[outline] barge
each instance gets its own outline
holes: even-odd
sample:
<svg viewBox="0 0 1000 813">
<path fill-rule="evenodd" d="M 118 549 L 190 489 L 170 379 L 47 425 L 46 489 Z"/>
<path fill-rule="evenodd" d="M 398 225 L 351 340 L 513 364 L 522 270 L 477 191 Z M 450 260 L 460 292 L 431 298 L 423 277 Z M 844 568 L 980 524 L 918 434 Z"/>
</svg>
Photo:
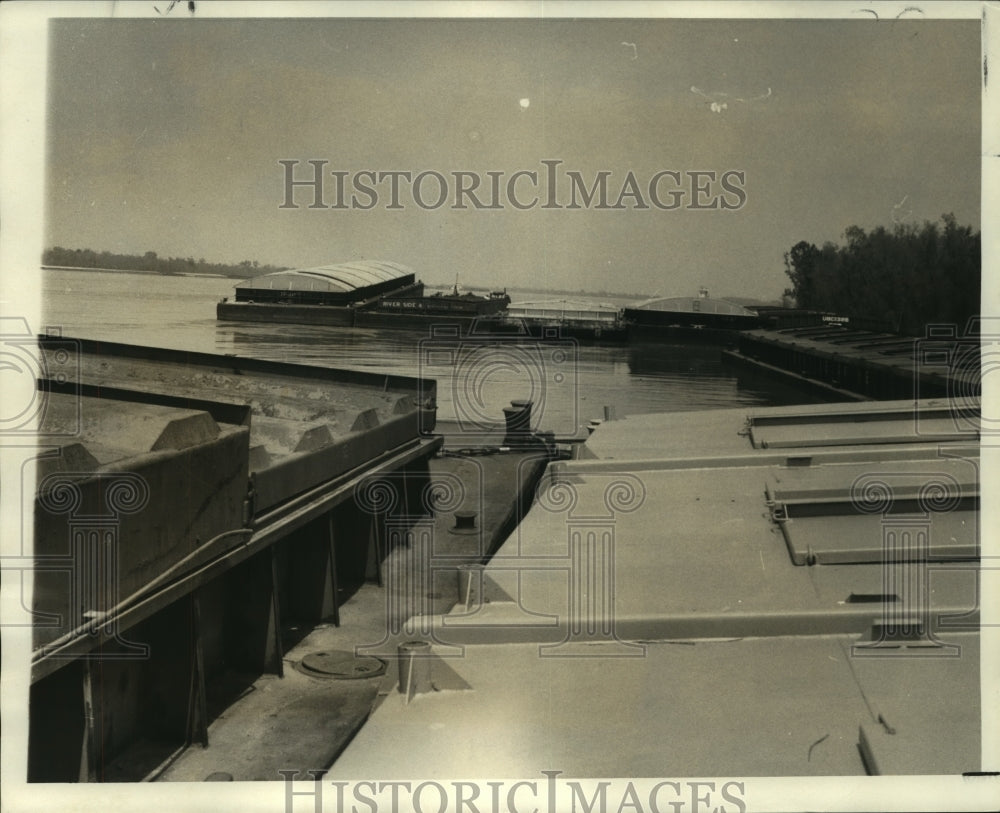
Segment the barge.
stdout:
<svg viewBox="0 0 1000 813">
<path fill-rule="evenodd" d="M 380 655 L 389 665 L 378 707 L 326 776 L 336 784 L 370 776 L 401 781 L 490 776 L 536 779 L 568 794 L 567 777 L 733 777 L 958 774 L 981 771 L 979 602 L 980 578 L 978 417 L 953 413 L 948 402 L 928 400 L 632 416 L 598 425 L 576 460 L 551 464 L 530 512 L 486 566 L 465 573 L 458 605 L 424 622 L 424 635 L 387 641 Z"/>
<path fill-rule="evenodd" d="M 979 318 L 970 321 L 962 333 L 951 325 L 929 325 L 923 338 L 857 329 L 847 323 L 834 323 L 777 330 L 753 330 L 740 333 L 736 349 L 723 351 L 723 358 L 733 364 L 750 367 L 847 400 L 949 397 L 958 405 L 978 399 L 981 393 L 981 337 L 988 338 Z"/>
<path fill-rule="evenodd" d="M 507 308 L 505 315 L 506 320 L 521 323 L 529 333 L 540 335 L 546 330 L 557 329 L 561 337 L 587 341 L 595 341 L 603 343 L 625 343 L 628 336 L 621 308 L 613 305 L 560 299 L 520 302 Z"/>
<path fill-rule="evenodd" d="M 448 609 L 457 599 L 457 567 L 483 562 L 518 523 L 554 450 L 546 438 L 530 432 L 530 403 L 511 405 L 506 426 L 491 442 L 511 450 L 488 460 L 444 455 L 445 438 L 436 427 L 436 381 L 56 336 L 38 337 L 40 418 L 32 550 L 3 564 L 31 581 L 31 648 L 27 772 L 28 782 L 112 782 L 280 778 L 288 763 L 331 763 L 369 715 L 378 684 L 378 660 L 353 651 L 362 644 L 375 649 L 391 634 L 412 630 L 412 617 Z M 357 645 L 337 654 L 309 642 L 345 635 Z M 364 606 L 343 624 L 342 604 L 356 598 Z M 246 713 L 246 697 L 265 704 L 260 714 Z M 426 568 L 432 539 L 437 568 Z"/>
<path fill-rule="evenodd" d="M 758 327 L 761 321 L 755 312 L 724 299 L 711 298 L 707 289 L 702 287 L 697 297 L 654 298 L 624 309 L 623 318 L 628 327 L 628 336 L 631 341 L 679 341 L 688 340 L 713 343 L 732 343 L 740 331 Z"/>
<path fill-rule="evenodd" d="M 611 344 L 631 342 L 688 342 L 735 346 L 740 332 L 766 325 L 815 325 L 832 316 L 810 311 L 796 311 L 781 315 L 782 309 L 768 308 L 759 313 L 723 299 L 712 299 L 703 287 L 697 297 L 656 298 L 628 307 L 563 300 L 521 302 L 513 306 L 506 290 L 477 294 L 459 291 L 457 282 L 450 291 L 428 294 L 413 270 L 394 262 L 361 261 L 275 272 L 244 280 L 235 286 L 235 301 L 225 298 L 216 305 L 217 320 L 422 331 L 448 324 L 463 333 L 491 333 L 535 339 L 556 334 L 563 338 Z"/>
<path fill-rule="evenodd" d="M 33 637 L 28 742 L 28 781 L 109 781 L 126 778 L 115 771 L 116 759 L 129 755 L 134 780 L 195 742 L 207 745 L 209 723 L 257 674 L 283 675 L 287 622 L 338 624 L 341 598 L 367 579 L 378 578 L 389 547 L 386 525 L 397 511 L 419 510 L 429 482 L 429 461 L 443 442 L 434 434 L 436 385 L 434 381 L 60 337 L 39 337 L 41 419 L 32 553 L 5 560 L 5 569 L 19 567 L 33 578 L 31 620 Z M 392 480 L 398 493 L 393 504 L 375 508 L 359 503 L 358 488 L 372 476 Z M 362 707 L 347 728 L 360 724 L 368 710 Z"/>
<path fill-rule="evenodd" d="M 450 291 L 428 294 L 412 269 L 392 262 L 362 261 L 350 263 L 276 272 L 242 281 L 235 286 L 235 302 L 225 298 L 215 306 L 218 321 L 241 321 L 425 331 L 443 325 L 456 326 L 461 333 L 485 332 L 536 339 L 557 331 L 561 337 L 606 342 L 624 342 L 627 336 L 620 308 L 574 303 L 524 303 L 512 309 L 506 290 L 491 291 L 483 295 L 460 291 L 457 281 Z"/>
<path fill-rule="evenodd" d="M 303 324 L 348 327 L 420 330 L 445 322 L 467 329 L 475 322 L 499 322 L 510 301 L 505 291 L 493 291 L 484 296 L 460 291 L 457 282 L 451 291 L 426 295 L 424 285 L 411 269 L 396 263 L 379 261 L 356 262 L 276 272 L 245 280 L 235 286 L 235 302 L 224 299 L 216 305 L 218 320 Z"/>
<path fill-rule="evenodd" d="M 492 776 L 536 778 L 541 768 L 565 777 L 941 774 L 981 771 L 980 663 L 979 403 L 939 399 L 632 416 L 599 424 L 573 459 L 551 464 L 536 489 L 533 477 L 545 460 L 536 453 L 492 472 L 517 493 L 517 507 L 488 539 L 468 512 L 421 517 L 435 451 L 434 382 L 49 337 L 39 342 L 49 368 L 64 372 L 38 383 L 47 400 L 35 511 L 36 643 L 32 673 L 29 769 L 33 781 L 113 781 L 123 752 L 146 764 L 147 777 L 182 780 L 222 778 L 285 780 L 284 792 L 309 793 L 317 776 L 345 782 L 368 776 L 397 780 Z M 386 628 L 363 601 L 342 625 L 338 584 L 381 578 L 380 561 L 396 557 L 403 570 L 386 569 Z M 329 690 L 333 641 L 370 678 Z M 472 458 L 452 481 L 481 499 L 495 484 Z M 309 627 L 320 618 L 333 622 L 288 647 L 288 618 Z M 521 403 L 508 417 L 507 436 L 530 424 Z M 236 666 L 242 682 L 222 693 L 219 676 Z M 584 710 L 605 708 L 598 722 Z"/>
</svg>

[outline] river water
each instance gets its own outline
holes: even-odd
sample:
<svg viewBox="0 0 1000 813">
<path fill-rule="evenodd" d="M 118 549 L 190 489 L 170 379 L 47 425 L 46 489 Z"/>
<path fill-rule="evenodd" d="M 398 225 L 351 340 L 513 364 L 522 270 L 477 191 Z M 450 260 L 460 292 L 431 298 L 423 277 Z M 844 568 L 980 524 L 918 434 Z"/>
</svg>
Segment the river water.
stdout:
<svg viewBox="0 0 1000 813">
<path fill-rule="evenodd" d="M 215 305 L 223 296 L 233 296 L 234 279 L 203 276 L 176 276 L 88 271 L 43 270 L 43 325 L 60 328 L 66 336 L 242 356 L 388 374 L 417 375 L 438 379 L 438 418 L 473 423 L 502 420 L 502 408 L 515 398 L 531 398 L 535 403 L 535 426 L 570 435 L 590 419 L 602 416 L 605 405 L 613 408 L 616 415 L 816 402 L 814 397 L 774 380 L 723 363 L 718 347 L 695 345 L 594 346 L 566 340 L 529 344 L 506 341 L 470 342 L 429 333 L 216 321 Z M 513 303 L 562 297 L 509 290 Z M 608 302 L 607 298 L 572 296 L 574 300 Z"/>
</svg>

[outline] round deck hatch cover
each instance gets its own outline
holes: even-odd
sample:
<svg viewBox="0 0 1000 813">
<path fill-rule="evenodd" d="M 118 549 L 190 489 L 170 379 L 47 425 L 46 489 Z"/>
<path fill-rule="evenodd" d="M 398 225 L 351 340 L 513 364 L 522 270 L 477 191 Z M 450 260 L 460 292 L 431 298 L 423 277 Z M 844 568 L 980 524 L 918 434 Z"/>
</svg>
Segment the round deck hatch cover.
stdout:
<svg viewBox="0 0 1000 813">
<path fill-rule="evenodd" d="M 300 671 L 313 677 L 342 680 L 367 678 L 379 676 L 385 673 L 386 663 L 378 658 L 365 656 L 357 657 L 352 652 L 342 651 L 313 652 L 305 656 L 297 666 Z"/>
</svg>

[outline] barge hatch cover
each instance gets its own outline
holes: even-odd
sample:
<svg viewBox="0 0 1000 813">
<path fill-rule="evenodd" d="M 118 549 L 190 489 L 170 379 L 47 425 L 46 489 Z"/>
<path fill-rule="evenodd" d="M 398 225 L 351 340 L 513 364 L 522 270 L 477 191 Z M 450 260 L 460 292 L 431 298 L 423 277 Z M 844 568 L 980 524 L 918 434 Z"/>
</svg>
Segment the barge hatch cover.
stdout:
<svg viewBox="0 0 1000 813">
<path fill-rule="evenodd" d="M 913 443 L 913 418 L 890 421 L 843 423 L 826 423 L 775 425 L 751 428 L 751 438 L 755 448 L 787 448 L 907 443 Z M 921 425 L 921 441 L 926 442 L 941 442 L 968 439 L 970 433 L 957 427 L 951 418 L 925 420 Z"/>
<path fill-rule="evenodd" d="M 973 560 L 979 557 L 978 530 L 979 491 L 977 464 L 969 459 L 947 459 L 935 461 L 908 461 L 813 467 L 792 467 L 774 472 L 767 482 L 766 493 L 772 517 L 780 526 L 794 564 L 880 564 L 891 559 L 929 558 L 935 562 Z M 909 550 L 889 551 L 892 545 L 908 545 Z"/>
</svg>

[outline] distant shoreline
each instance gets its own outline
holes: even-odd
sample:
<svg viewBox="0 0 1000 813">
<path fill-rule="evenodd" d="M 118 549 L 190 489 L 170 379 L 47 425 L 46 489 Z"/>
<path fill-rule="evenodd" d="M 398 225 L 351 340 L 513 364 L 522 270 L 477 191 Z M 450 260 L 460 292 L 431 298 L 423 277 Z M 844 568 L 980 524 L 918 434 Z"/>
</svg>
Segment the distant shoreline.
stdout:
<svg viewBox="0 0 1000 813">
<path fill-rule="evenodd" d="M 166 276 L 172 277 L 181 276 L 194 276 L 209 277 L 223 279 L 235 279 L 239 278 L 221 274 L 211 274 L 202 272 L 194 273 L 181 273 L 136 269 L 119 269 L 99 267 L 83 267 L 43 265 L 39 267 L 44 271 L 50 270 L 71 271 L 98 272 L 124 274 L 132 274 Z"/>
<path fill-rule="evenodd" d="M 101 267 L 41 265 L 43 271 L 55 270 L 77 272 L 98 272 L 120 274 L 134 274 L 148 276 L 152 275 L 170 277 L 198 277 L 216 279 L 243 280 L 245 276 L 238 276 L 200 272 L 170 272 L 136 269 L 118 269 Z M 563 299 L 575 297 L 601 298 L 644 301 L 650 298 L 648 294 L 600 291 L 600 292 L 563 289 L 551 289 L 531 287 L 509 286 L 512 291 L 520 293 L 541 294 L 550 297 L 559 297 Z M 462 290 L 496 290 L 496 286 L 469 284 L 461 284 Z M 454 283 L 444 283 L 440 284 L 426 283 L 426 287 L 432 290 L 449 290 Z M 773 303 L 757 300 L 761 304 L 771 304 Z M 739 304 L 749 300 L 742 298 Z M 735 297 L 731 301 L 738 301 Z"/>
</svg>

